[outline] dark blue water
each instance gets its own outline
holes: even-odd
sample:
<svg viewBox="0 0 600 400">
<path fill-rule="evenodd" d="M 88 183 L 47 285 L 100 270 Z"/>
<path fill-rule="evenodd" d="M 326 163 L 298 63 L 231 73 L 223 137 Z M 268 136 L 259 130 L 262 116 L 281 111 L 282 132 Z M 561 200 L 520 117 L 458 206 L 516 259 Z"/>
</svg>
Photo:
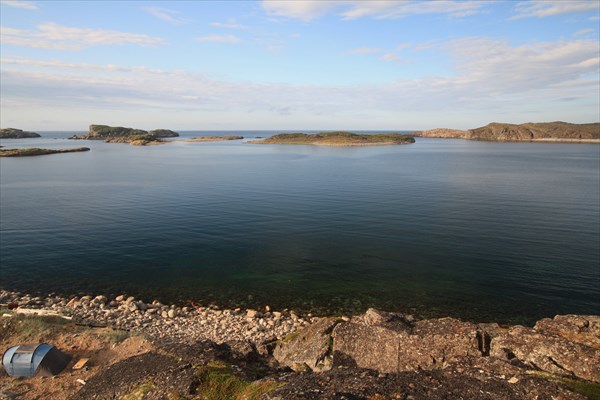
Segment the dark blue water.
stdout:
<svg viewBox="0 0 600 400">
<path fill-rule="evenodd" d="M 2 140 L 6 147 L 92 147 L 91 152 L 24 158 L 0 158 L 0 286 L 11 289 L 62 293 L 85 292 L 114 294 L 124 292 L 150 300 L 181 301 L 192 299 L 224 305 L 287 307 L 326 312 L 353 312 L 372 306 L 430 316 L 449 315 L 475 320 L 524 321 L 560 313 L 600 313 L 600 145 L 497 143 L 422 138 L 412 145 L 352 148 L 306 146 L 250 145 L 240 141 L 213 143 L 176 143 L 146 147 L 60 139 L 73 133 L 47 133 L 40 139 Z M 242 132 L 245 137 L 268 136 L 263 132 Z"/>
</svg>

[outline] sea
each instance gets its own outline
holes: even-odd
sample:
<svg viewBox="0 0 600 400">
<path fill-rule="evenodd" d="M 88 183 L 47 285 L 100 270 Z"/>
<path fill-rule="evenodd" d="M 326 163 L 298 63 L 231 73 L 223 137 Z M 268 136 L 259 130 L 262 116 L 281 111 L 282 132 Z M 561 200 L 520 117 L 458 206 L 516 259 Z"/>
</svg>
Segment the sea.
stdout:
<svg viewBox="0 0 600 400">
<path fill-rule="evenodd" d="M 79 132 L 41 132 L 42 138 L 0 141 L 6 148 L 23 147 L 62 148 L 88 146 L 89 152 L 17 158 L 0 158 L 0 288 L 34 293 L 132 295 L 142 299 L 184 304 L 191 301 L 223 307 L 290 309 L 317 314 L 354 314 L 371 307 L 429 317 L 451 316 L 467 320 L 530 324 L 537 319 L 567 313 L 600 314 L 600 144 L 585 144 L 480 142 L 455 139 L 417 138 L 413 145 L 360 147 L 332 147 L 301 145 L 252 145 L 246 141 L 279 133 L 271 131 L 181 132 L 183 138 L 204 135 L 242 134 L 244 140 L 204 143 L 174 142 L 162 145 L 142 147 L 96 141 L 74 141 L 66 139 Z"/>
</svg>

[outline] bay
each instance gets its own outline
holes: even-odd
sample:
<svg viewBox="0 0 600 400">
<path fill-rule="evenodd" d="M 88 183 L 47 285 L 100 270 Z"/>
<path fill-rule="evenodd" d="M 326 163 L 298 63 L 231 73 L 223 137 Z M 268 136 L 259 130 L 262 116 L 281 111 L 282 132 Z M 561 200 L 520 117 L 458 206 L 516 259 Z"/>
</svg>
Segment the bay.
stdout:
<svg viewBox="0 0 600 400">
<path fill-rule="evenodd" d="M 352 313 L 370 306 L 428 316 L 452 316 L 480 321 L 527 322 L 561 313 L 599 314 L 600 308 L 600 146 L 581 144 L 493 143 L 460 140 L 420 138 L 412 145 L 352 148 L 311 146 L 251 145 L 241 141 L 205 143 L 175 142 L 159 146 L 139 147 L 90 141 L 67 141 L 74 132 L 43 132 L 40 139 L 2 140 L 2 146 L 58 148 L 88 146 L 91 152 L 0 160 L 0 287 L 34 292 L 131 294 L 145 299 L 184 302 L 190 299 L 224 306 L 290 308 L 331 313 Z M 217 132 L 247 136 L 267 136 L 275 132 Z M 183 132 L 185 137 L 215 132 Z"/>
</svg>

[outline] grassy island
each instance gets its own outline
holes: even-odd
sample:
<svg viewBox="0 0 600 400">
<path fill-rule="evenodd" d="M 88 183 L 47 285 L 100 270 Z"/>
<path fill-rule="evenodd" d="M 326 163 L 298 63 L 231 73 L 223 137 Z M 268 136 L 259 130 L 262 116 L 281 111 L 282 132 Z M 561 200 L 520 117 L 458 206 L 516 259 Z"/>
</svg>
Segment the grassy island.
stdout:
<svg viewBox="0 0 600 400">
<path fill-rule="evenodd" d="M 414 143 L 415 139 L 410 135 L 394 133 L 378 134 L 357 134 L 349 132 L 323 132 L 316 134 L 293 133 L 285 134 L 278 134 L 264 140 L 248 142 L 254 144 L 302 144 L 332 146 L 362 146 L 385 145 L 394 145 Z"/>
<path fill-rule="evenodd" d="M 34 138 L 42 137 L 38 133 L 26 131 L 20 129 L 10 128 L 0 129 L 0 138 L 9 139 Z"/>
<path fill-rule="evenodd" d="M 174 137 L 178 137 L 179 133 L 166 129 L 159 129 L 148 131 L 137 129 L 121 127 L 113 127 L 105 125 L 96 125 L 92 124 L 89 128 L 89 132 L 85 135 L 75 136 L 70 139 L 103 140 L 108 143 L 128 143 L 132 145 L 150 145 L 163 143 L 162 138 Z"/>
<path fill-rule="evenodd" d="M 62 149 L 49 149 L 35 148 L 13 149 L 0 149 L 0 157 L 14 157 L 35 156 L 53 154 L 90 151 L 90 149 L 86 147 L 78 147 L 80 148 Z"/>
<path fill-rule="evenodd" d="M 179 141 L 186 142 L 213 142 L 220 141 L 241 140 L 245 138 L 242 136 L 228 135 L 226 136 L 203 136 L 191 138 L 192 139 L 181 140 Z"/>
</svg>

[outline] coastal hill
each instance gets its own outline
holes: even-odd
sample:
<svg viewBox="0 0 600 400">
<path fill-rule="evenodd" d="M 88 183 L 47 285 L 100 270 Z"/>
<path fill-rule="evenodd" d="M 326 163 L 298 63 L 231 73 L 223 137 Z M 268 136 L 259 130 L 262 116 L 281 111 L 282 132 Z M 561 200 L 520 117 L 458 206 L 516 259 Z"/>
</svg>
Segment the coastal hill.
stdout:
<svg viewBox="0 0 600 400">
<path fill-rule="evenodd" d="M 20 129 L 12 128 L 5 128 L 0 130 L 0 138 L 9 139 L 31 138 L 35 138 L 42 137 L 38 133 L 26 131 Z"/>
<path fill-rule="evenodd" d="M 79 148 L 59 149 L 28 148 L 22 149 L 0 149 L 0 157 L 15 157 L 34 156 L 54 154 L 89 151 L 91 148 L 83 147 L 79 147 Z"/>
<path fill-rule="evenodd" d="M 574 124 L 558 121 L 559 122 L 513 124 L 493 122 L 483 127 L 467 130 L 457 130 L 441 128 L 418 132 L 414 135 L 424 137 L 451 138 L 456 138 L 487 141 L 558 141 L 577 142 L 581 141 L 590 142 L 600 141 L 600 123 L 578 124 Z"/>
<path fill-rule="evenodd" d="M 105 125 L 96 125 L 92 124 L 89 128 L 89 132 L 84 135 L 74 136 L 70 139 L 103 140 L 108 143 L 128 143 L 134 145 L 138 145 L 159 144 L 163 142 L 159 139 L 171 137 L 177 137 L 180 135 L 173 131 L 165 129 L 159 129 L 148 131 L 137 129 L 121 127 L 113 127 Z"/>
<path fill-rule="evenodd" d="M 407 135 L 395 133 L 379 134 L 357 134 L 349 132 L 323 132 L 316 134 L 293 133 L 285 134 L 278 134 L 263 140 L 247 142 L 253 144 L 296 144 L 313 145 L 336 146 L 361 146 L 384 145 L 395 145 L 412 143 L 416 142 L 411 135 Z"/>
</svg>

